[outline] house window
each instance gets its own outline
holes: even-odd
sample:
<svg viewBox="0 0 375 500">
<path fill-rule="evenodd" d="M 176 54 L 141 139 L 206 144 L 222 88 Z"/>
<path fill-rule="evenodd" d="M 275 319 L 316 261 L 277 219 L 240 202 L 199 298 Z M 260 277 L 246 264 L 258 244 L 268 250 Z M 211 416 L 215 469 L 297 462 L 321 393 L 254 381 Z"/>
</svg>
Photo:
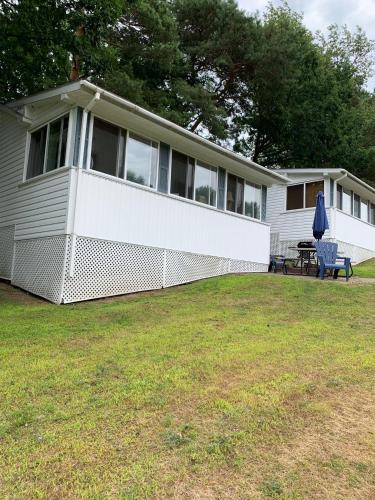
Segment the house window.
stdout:
<svg viewBox="0 0 375 500">
<path fill-rule="evenodd" d="M 314 182 L 306 183 L 305 204 L 305 208 L 309 208 L 317 206 L 316 205 L 316 198 L 317 194 L 321 191 L 324 195 L 324 181 L 317 181 L 319 182 Z"/>
<path fill-rule="evenodd" d="M 229 211 L 236 212 L 242 214 L 244 213 L 244 179 L 240 178 L 228 173 L 227 180 L 227 198 L 226 209 Z"/>
<path fill-rule="evenodd" d="M 216 206 L 217 186 L 217 168 L 209 166 L 202 163 L 197 163 L 196 167 L 195 176 L 195 200 L 201 203 L 204 203 L 212 206 Z"/>
<path fill-rule="evenodd" d="M 361 214 L 361 201 L 359 196 L 355 194 L 354 195 L 354 211 L 353 213 L 355 217 L 360 218 Z"/>
<path fill-rule="evenodd" d="M 244 192 L 244 205 L 245 209 L 244 212 L 246 216 L 252 217 L 257 219 L 261 219 L 261 209 L 262 191 L 261 186 L 246 182 Z"/>
<path fill-rule="evenodd" d="M 369 222 L 374 225 L 375 225 L 375 205 L 373 204 L 371 204 L 370 209 L 370 217 Z"/>
<path fill-rule="evenodd" d="M 133 182 L 149 187 L 156 188 L 157 169 L 158 157 L 158 144 L 150 140 L 130 132 L 128 140 L 126 155 L 126 179 Z"/>
<path fill-rule="evenodd" d="M 304 208 L 304 184 L 299 184 L 297 185 L 288 186 L 287 188 L 287 210 L 301 209 Z"/>
<path fill-rule="evenodd" d="M 369 209 L 368 202 L 363 200 L 361 200 L 360 213 L 360 217 L 362 221 L 368 222 L 369 220 Z"/>
<path fill-rule="evenodd" d="M 124 155 L 119 150 L 119 138 L 121 134 L 121 129 L 118 127 L 97 118 L 94 118 L 92 139 L 91 158 L 90 169 L 114 176 L 118 175 L 118 168 L 120 159 Z"/>
<path fill-rule="evenodd" d="M 349 190 L 343 188 L 342 191 L 342 209 L 345 213 L 350 214 L 352 214 L 352 192 Z"/>
<path fill-rule="evenodd" d="M 343 208 L 343 189 L 341 185 L 337 184 L 337 195 L 336 204 L 338 209 L 342 210 Z"/>
<path fill-rule="evenodd" d="M 68 115 L 58 119 L 31 133 L 30 138 L 30 144 L 26 178 L 28 179 L 56 169 L 65 165 L 66 159 L 66 153 L 67 135 L 69 119 Z"/>
<path fill-rule="evenodd" d="M 175 151 L 172 152 L 171 178 L 170 193 L 172 194 L 191 199 L 193 198 L 194 172 L 194 159 Z"/>
<path fill-rule="evenodd" d="M 236 203 L 237 181 L 237 177 L 233 175 L 228 173 L 227 180 L 227 194 L 226 209 L 229 211 L 235 212 L 236 210 Z"/>
</svg>

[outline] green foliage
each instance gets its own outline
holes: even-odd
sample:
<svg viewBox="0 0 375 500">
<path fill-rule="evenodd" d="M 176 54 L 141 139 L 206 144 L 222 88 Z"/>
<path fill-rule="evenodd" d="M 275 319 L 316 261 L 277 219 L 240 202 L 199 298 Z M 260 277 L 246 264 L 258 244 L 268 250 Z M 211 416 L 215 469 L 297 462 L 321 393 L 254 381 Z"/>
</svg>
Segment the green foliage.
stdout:
<svg viewBox="0 0 375 500">
<path fill-rule="evenodd" d="M 324 36 L 320 31 L 315 36 L 303 25 L 303 18 L 285 3 L 278 7 L 270 6 L 263 17 L 241 11 L 234 0 L 78 0 L 18 0 L 6 0 L 0 7 L 0 101 L 5 101 L 68 81 L 74 59 L 79 61 L 77 76 L 90 79 L 110 90 L 187 128 L 210 138 L 270 167 L 344 167 L 375 184 L 375 128 L 374 95 L 366 90 L 366 83 L 372 74 L 374 45 L 360 28 L 351 33 L 346 27 L 330 26 Z"/>
</svg>

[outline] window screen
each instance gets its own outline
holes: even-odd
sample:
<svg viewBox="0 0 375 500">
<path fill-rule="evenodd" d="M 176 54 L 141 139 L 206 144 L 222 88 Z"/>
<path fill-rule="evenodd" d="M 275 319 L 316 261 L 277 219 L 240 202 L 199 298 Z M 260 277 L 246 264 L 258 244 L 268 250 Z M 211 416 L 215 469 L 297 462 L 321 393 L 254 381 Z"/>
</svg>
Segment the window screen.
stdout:
<svg viewBox="0 0 375 500">
<path fill-rule="evenodd" d="M 119 128 L 111 124 L 94 117 L 91 155 L 91 162 L 90 167 L 91 169 L 115 176 L 117 172 L 118 144 L 119 140 Z"/>
<path fill-rule="evenodd" d="M 287 210 L 299 209 L 304 208 L 304 187 L 303 183 L 298 185 L 288 186 L 287 189 Z"/>
<path fill-rule="evenodd" d="M 183 154 L 175 151 L 173 151 L 172 156 L 171 179 L 170 193 L 183 197 L 193 199 L 194 166 L 194 160 Z"/>
<path fill-rule="evenodd" d="M 316 197 L 319 191 L 323 192 L 324 195 L 324 181 L 318 181 L 316 182 L 312 182 L 306 183 L 306 193 L 305 208 L 309 208 L 317 206 L 316 205 Z"/>
<path fill-rule="evenodd" d="M 46 126 L 32 133 L 30 139 L 30 145 L 28 162 L 27 173 L 27 179 L 34 177 L 43 173 L 46 141 L 47 131 L 47 126 Z"/>
<path fill-rule="evenodd" d="M 361 213 L 360 198 L 359 196 L 355 194 L 354 197 L 354 213 L 353 211 L 354 216 L 360 218 Z"/>
</svg>

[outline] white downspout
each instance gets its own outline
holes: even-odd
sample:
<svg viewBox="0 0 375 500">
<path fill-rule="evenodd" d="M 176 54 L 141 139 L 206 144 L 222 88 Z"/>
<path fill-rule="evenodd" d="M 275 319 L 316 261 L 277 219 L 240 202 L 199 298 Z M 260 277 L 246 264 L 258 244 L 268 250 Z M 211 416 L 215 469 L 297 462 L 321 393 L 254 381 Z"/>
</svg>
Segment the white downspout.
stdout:
<svg viewBox="0 0 375 500">
<path fill-rule="evenodd" d="M 343 179 L 347 177 L 348 173 L 347 170 L 342 176 L 337 179 L 334 180 L 334 191 L 333 202 L 334 206 L 333 207 L 333 211 L 331 236 L 335 241 L 336 237 L 336 224 L 337 204 L 337 183 Z"/>
<path fill-rule="evenodd" d="M 84 159 L 85 143 L 87 124 L 87 115 L 94 107 L 99 100 L 101 96 L 101 92 L 97 91 L 94 96 L 83 110 L 81 128 L 79 151 L 75 188 L 74 195 L 74 200 L 72 210 L 72 221 L 71 236 L 72 234 L 71 250 L 69 268 L 69 276 L 71 279 L 74 275 L 74 270 L 76 246 L 76 240 L 77 238 L 75 229 L 76 225 L 76 212 L 78 193 L 79 181 L 83 167 L 84 167 L 83 163 Z"/>
</svg>

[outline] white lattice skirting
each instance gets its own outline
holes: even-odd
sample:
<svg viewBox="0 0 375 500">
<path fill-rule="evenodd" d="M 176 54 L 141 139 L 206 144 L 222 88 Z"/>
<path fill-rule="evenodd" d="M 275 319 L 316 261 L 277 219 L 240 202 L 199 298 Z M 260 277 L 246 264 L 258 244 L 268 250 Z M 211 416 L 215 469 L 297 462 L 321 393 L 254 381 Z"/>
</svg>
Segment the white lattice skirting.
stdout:
<svg viewBox="0 0 375 500">
<path fill-rule="evenodd" d="M 231 273 L 266 272 L 268 268 L 267 264 L 242 261 L 131 244 L 79 237 L 74 240 L 70 237 L 60 236 L 28 240 L 16 241 L 15 260 L 12 283 L 22 288 L 56 303 L 67 303 L 168 287 L 210 277 Z"/>
</svg>

